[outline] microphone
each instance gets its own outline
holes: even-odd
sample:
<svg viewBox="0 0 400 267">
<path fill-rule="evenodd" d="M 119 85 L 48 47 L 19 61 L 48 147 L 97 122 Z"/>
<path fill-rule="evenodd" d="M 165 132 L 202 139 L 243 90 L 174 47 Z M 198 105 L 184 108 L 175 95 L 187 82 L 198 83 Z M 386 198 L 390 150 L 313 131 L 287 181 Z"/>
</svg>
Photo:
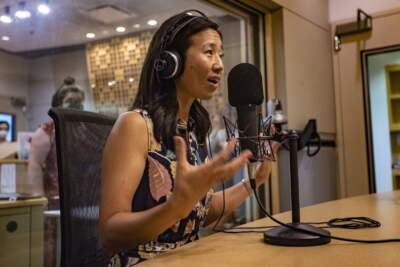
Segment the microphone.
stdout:
<svg viewBox="0 0 400 267">
<path fill-rule="evenodd" d="M 261 73 L 254 65 L 247 63 L 242 63 L 235 66 L 228 75 L 228 97 L 230 105 L 235 107 L 237 111 L 237 120 L 239 136 L 239 143 L 242 150 L 249 149 L 253 155 L 250 161 L 255 162 L 258 157 L 259 151 L 257 142 L 254 142 L 255 137 L 259 136 L 260 126 L 258 123 L 261 112 L 260 106 L 264 99 L 263 95 L 262 80 Z"/>
<path fill-rule="evenodd" d="M 256 195 L 255 167 L 254 163 L 263 152 L 259 152 L 260 140 L 271 138 L 269 137 L 259 137 L 260 131 L 265 127 L 261 121 L 260 105 L 263 101 L 263 94 L 261 73 L 255 66 L 247 63 L 243 63 L 234 67 L 228 75 L 228 93 L 229 103 L 237 109 L 237 125 L 239 133 L 239 142 L 241 150 L 248 149 L 254 154 L 248 165 L 248 171 L 250 180 L 250 184 Z M 264 242 L 270 244 L 288 246 L 309 246 L 326 244 L 330 242 L 330 233 L 324 229 L 300 222 L 299 190 L 297 157 L 298 143 L 299 136 L 295 131 L 291 131 L 286 135 L 289 141 L 290 151 L 291 202 L 292 206 L 292 222 L 283 226 L 278 226 L 264 232 Z M 282 125 L 287 123 L 287 118 L 282 111 L 282 106 L 279 100 L 275 99 L 268 103 L 269 113 L 272 123 L 276 125 L 279 134 Z M 309 233 L 301 232 L 299 229 L 304 230 Z"/>
</svg>

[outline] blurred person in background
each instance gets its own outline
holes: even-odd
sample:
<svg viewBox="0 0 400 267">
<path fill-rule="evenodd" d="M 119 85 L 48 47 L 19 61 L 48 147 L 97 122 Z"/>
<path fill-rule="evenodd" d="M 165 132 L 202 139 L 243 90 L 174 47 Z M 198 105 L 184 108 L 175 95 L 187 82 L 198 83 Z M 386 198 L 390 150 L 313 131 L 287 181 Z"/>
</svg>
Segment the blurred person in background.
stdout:
<svg viewBox="0 0 400 267">
<path fill-rule="evenodd" d="M 55 135 L 54 122 L 50 120 L 40 125 L 31 138 L 31 148 L 28 160 L 28 182 L 29 186 L 32 190 L 30 193 L 37 195 L 44 195 L 48 200 L 47 210 L 59 210 L 59 190 Z M 83 110 L 84 92 L 82 88 L 75 83 L 75 79 L 71 77 L 64 78 L 63 85 L 53 94 L 52 99 L 51 106 L 59 108 L 68 108 L 72 109 Z M 45 242 L 44 257 L 45 267 L 56 266 L 57 223 L 56 219 L 49 217 L 45 217 Z"/>
<path fill-rule="evenodd" d="M 7 142 L 7 139 L 6 139 L 10 128 L 9 123 L 6 121 L 0 121 L 0 143 L 4 143 Z"/>
</svg>

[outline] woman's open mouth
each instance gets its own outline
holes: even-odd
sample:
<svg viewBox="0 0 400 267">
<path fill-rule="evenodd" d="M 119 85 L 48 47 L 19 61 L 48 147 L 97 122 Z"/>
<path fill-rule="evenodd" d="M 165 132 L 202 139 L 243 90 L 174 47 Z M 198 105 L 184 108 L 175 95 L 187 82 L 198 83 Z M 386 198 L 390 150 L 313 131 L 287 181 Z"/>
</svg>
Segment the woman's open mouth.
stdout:
<svg viewBox="0 0 400 267">
<path fill-rule="evenodd" d="M 208 79 L 208 83 L 212 85 L 213 86 L 218 87 L 220 82 L 220 78 L 218 77 L 212 77 Z"/>
</svg>

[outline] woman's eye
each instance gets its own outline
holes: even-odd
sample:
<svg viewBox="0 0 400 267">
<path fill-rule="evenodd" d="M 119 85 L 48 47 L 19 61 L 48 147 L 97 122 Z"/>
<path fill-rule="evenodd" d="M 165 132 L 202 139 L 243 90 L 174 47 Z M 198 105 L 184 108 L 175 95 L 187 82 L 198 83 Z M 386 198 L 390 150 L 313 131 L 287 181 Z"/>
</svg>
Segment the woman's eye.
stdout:
<svg viewBox="0 0 400 267">
<path fill-rule="evenodd" d="M 213 53 L 213 51 L 212 50 L 208 50 L 204 52 L 208 55 L 212 55 Z"/>
</svg>

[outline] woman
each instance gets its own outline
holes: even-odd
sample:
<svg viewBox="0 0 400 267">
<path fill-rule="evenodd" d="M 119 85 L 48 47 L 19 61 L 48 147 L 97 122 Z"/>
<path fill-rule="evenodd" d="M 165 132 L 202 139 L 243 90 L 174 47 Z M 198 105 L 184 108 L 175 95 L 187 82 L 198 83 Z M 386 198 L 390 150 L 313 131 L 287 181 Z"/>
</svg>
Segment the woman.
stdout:
<svg viewBox="0 0 400 267">
<path fill-rule="evenodd" d="M 226 149 L 205 163 L 206 155 L 205 138 L 210 129 L 210 121 L 208 113 L 201 105 L 199 100 L 210 99 L 219 86 L 224 70 L 222 59 L 223 54 L 222 37 L 217 25 L 197 10 L 178 14 L 165 21 L 153 37 L 142 71 L 138 94 L 133 105 L 133 110 L 121 115 L 114 126 L 106 144 L 103 157 L 100 220 L 101 238 L 105 248 L 114 255 L 110 265 L 130 266 L 158 254 L 195 240 L 200 226 L 206 226 L 216 221 L 222 212 L 222 192 L 214 193 L 211 189 L 215 183 L 228 178 L 245 165 L 252 153 L 245 151 L 231 162 L 228 159 L 235 146 L 235 140 L 230 141 Z M 226 214 L 233 212 L 250 194 L 249 182 L 242 182 L 226 190 Z M 271 168 L 270 163 L 266 162 L 257 170 L 257 185 L 264 183 L 268 178 Z M 176 54 L 173 58 L 181 58 L 182 66 L 175 68 L 167 65 L 171 59 L 167 57 L 170 52 Z M 165 74 L 170 69 L 174 69 L 171 73 L 176 75 Z"/>
</svg>

